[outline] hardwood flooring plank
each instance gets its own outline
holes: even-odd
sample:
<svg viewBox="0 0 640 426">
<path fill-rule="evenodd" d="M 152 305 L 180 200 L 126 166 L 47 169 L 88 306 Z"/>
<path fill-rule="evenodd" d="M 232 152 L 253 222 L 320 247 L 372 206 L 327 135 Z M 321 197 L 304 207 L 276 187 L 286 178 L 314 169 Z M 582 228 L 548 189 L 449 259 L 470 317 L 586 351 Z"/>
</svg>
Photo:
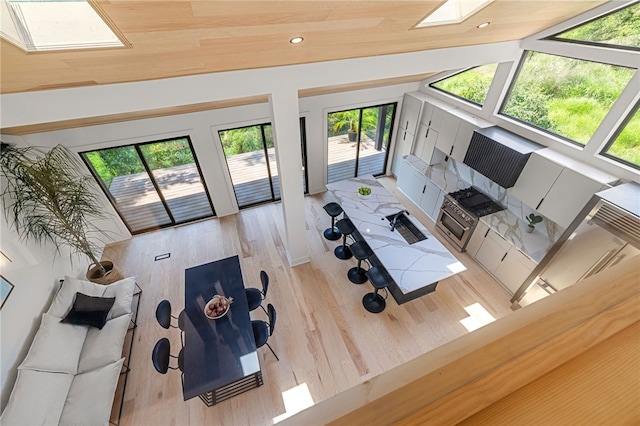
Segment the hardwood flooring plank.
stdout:
<svg viewBox="0 0 640 426">
<path fill-rule="evenodd" d="M 330 224 L 330 218 L 321 207 L 330 200 L 327 193 L 305 197 L 306 233 L 310 262 L 290 268 L 284 246 L 284 230 L 281 203 L 266 204 L 242 210 L 236 215 L 214 218 L 134 236 L 131 240 L 107 246 L 105 253 L 126 276 L 137 275 L 137 281 L 144 291 L 140 300 L 139 326 L 131 357 L 131 371 L 125 395 L 121 425 L 268 425 L 287 411 L 282 393 L 299 386 L 307 388 L 311 398 L 317 403 L 469 332 L 459 321 L 469 316 L 464 308 L 477 302 L 497 319 L 510 313 L 509 294 L 467 256 L 444 243 L 468 269 L 460 274 L 440 282 L 435 292 L 399 306 L 389 296 L 385 311 L 379 314 L 370 314 L 362 307 L 362 297 L 373 289 L 370 284 L 354 285 L 347 278 L 347 270 L 357 263 L 354 259 L 343 261 L 336 258 L 332 251 L 342 242 L 325 240 L 321 234 Z M 178 331 L 162 329 L 155 320 L 155 308 L 162 298 L 170 300 L 175 314 L 184 307 L 184 269 L 238 254 L 246 287 L 259 287 L 259 272 L 264 269 L 271 277 L 266 302 L 273 304 L 277 311 L 276 328 L 269 341 L 280 361 L 265 347 L 258 349 L 265 385 L 209 408 L 198 399 L 183 401 L 179 373 L 157 374 L 150 361 L 151 350 L 158 339 L 168 336 L 175 354 L 181 342 Z M 409 207 L 409 212 L 435 233 L 432 222 L 415 208 Z M 394 192 L 395 178 L 383 178 L 382 183 Z M 267 319 L 260 308 L 250 314 L 253 319 Z M 154 256 L 171 252 L 171 258 L 155 262 Z"/>
</svg>

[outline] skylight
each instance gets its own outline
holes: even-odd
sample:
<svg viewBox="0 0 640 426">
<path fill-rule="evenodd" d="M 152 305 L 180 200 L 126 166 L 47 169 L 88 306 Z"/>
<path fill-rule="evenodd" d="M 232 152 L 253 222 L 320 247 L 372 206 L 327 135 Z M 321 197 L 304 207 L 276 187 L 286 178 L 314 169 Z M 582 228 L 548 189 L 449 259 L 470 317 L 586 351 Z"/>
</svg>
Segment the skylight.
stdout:
<svg viewBox="0 0 640 426">
<path fill-rule="evenodd" d="M 493 2 L 493 0 L 448 0 L 415 27 L 419 27 L 418 28 L 430 26 L 453 24 L 462 22 L 472 15 L 476 13 L 489 4 Z"/>
<path fill-rule="evenodd" d="M 0 35 L 15 44 L 28 51 L 45 51 L 69 49 L 109 47 L 120 47 L 125 45 L 121 41 L 87 0 L 0 0 L 2 11 Z"/>
</svg>

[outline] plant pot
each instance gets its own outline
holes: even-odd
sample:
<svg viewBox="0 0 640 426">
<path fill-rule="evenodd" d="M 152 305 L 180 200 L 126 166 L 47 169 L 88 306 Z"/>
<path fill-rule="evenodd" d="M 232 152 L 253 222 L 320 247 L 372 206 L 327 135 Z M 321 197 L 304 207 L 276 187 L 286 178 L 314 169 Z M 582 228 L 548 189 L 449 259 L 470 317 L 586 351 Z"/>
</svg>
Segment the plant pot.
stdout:
<svg viewBox="0 0 640 426">
<path fill-rule="evenodd" d="M 348 131 L 348 140 L 351 142 L 355 142 L 357 138 L 357 132 L 353 131 Z"/>
<path fill-rule="evenodd" d="M 86 278 L 90 281 L 98 284 L 107 285 L 120 280 L 124 278 L 123 276 L 111 261 L 101 261 L 100 263 L 105 269 L 105 275 L 101 274 L 100 268 L 95 263 L 89 265 L 86 275 Z"/>
<path fill-rule="evenodd" d="M 531 233 L 533 232 L 535 228 L 531 226 L 526 225 L 528 226 L 525 229 L 525 230 L 527 233 Z"/>
</svg>

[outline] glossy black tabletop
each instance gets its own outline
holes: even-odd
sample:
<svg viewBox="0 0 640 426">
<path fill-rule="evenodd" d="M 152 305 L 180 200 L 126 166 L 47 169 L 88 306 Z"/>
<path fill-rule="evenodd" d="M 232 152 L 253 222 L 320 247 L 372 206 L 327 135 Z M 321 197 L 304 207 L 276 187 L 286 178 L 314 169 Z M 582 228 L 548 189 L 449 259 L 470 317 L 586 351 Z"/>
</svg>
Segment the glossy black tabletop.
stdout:
<svg viewBox="0 0 640 426">
<path fill-rule="evenodd" d="M 186 400 L 229 384 L 260 370 L 238 255 L 185 270 L 185 315 L 184 378 L 184 400 Z M 226 316 L 215 320 L 207 318 L 204 313 L 205 304 L 217 293 L 234 299 Z"/>
</svg>

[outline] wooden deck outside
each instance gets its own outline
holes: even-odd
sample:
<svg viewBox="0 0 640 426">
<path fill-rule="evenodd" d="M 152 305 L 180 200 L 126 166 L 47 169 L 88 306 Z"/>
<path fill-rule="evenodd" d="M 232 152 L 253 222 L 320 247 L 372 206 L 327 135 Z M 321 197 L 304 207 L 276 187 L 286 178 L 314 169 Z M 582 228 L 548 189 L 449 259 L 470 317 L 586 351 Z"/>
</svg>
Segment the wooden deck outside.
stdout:
<svg viewBox="0 0 640 426">
<path fill-rule="evenodd" d="M 149 229 L 171 224 L 171 220 L 146 172 L 115 177 L 109 189 L 120 212 L 134 233 Z M 154 177 L 177 224 L 210 216 L 214 214 L 203 186 L 195 163 L 154 170 Z M 272 200 L 264 153 L 259 151 L 231 156 L 227 158 L 227 162 L 239 207 Z M 333 182 L 354 176 L 356 142 L 349 142 L 346 135 L 330 138 L 328 149 L 328 181 Z M 386 150 L 377 151 L 372 140 L 368 139 L 360 144 L 359 165 L 359 174 L 380 174 L 383 170 Z M 268 152 L 273 183 L 274 199 L 280 199 L 279 175 L 275 158 L 275 151 L 272 147 Z"/>
</svg>

